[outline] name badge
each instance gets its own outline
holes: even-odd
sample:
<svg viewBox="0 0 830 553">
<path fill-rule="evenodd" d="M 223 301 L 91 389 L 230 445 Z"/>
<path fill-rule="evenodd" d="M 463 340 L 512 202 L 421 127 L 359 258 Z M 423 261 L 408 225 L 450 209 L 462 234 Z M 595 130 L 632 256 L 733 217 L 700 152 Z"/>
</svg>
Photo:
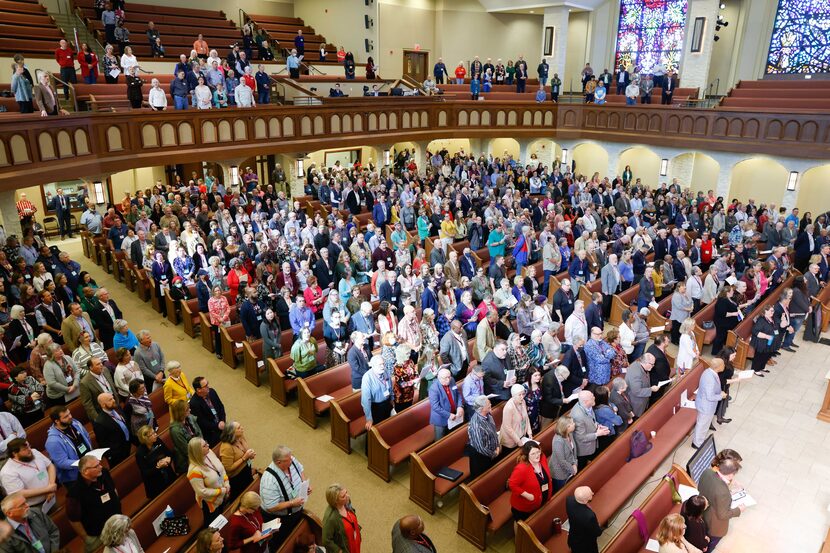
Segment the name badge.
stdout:
<svg viewBox="0 0 830 553">
<path fill-rule="evenodd" d="M 78 451 L 81 456 L 83 456 L 88 450 L 87 446 L 84 444 L 80 444 L 82 445 L 78 446 Z"/>
<path fill-rule="evenodd" d="M 111 498 L 109 493 L 106 493 L 101 496 L 101 503 L 103 504 L 109 502 Z"/>
<path fill-rule="evenodd" d="M 385 389 L 384 392 L 384 397 L 388 398 L 390 394 L 389 390 L 387 389 Z"/>
<path fill-rule="evenodd" d="M 45 550 L 41 542 L 41 540 L 36 540 L 31 544 L 34 549 L 39 552 L 44 552 Z"/>
<path fill-rule="evenodd" d="M 547 483 L 546 483 L 541 486 L 541 490 L 543 493 L 548 491 L 548 487 L 549 487 Z"/>
<path fill-rule="evenodd" d="M 47 478 L 47 474 L 46 471 L 40 471 L 39 473 L 38 471 L 37 478 L 39 480 L 44 480 Z"/>
<path fill-rule="evenodd" d="M 66 377 L 66 381 L 69 385 L 70 384 L 74 381 L 74 376 L 72 375 L 67 375 Z"/>
<path fill-rule="evenodd" d="M 157 360 L 151 360 L 151 367 L 152 365 L 154 367 L 158 365 L 159 361 Z"/>
<path fill-rule="evenodd" d="M 211 412 L 215 418 L 217 416 L 217 412 L 215 408 L 211 408 Z"/>
<path fill-rule="evenodd" d="M 77 272 L 76 271 L 72 271 L 71 274 L 73 276 L 77 276 Z"/>
<path fill-rule="evenodd" d="M 568 301 L 568 304 L 572 304 L 574 302 L 570 299 L 566 300 Z"/>
</svg>

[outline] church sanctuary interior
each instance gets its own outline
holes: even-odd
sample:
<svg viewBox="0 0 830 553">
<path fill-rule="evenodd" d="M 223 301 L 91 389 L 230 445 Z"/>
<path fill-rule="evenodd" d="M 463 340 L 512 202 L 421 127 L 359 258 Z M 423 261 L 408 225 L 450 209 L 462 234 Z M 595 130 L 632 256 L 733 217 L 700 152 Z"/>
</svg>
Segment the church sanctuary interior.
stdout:
<svg viewBox="0 0 830 553">
<path fill-rule="evenodd" d="M 816 0 L 0 0 L 0 553 L 830 553 L 830 2 Z"/>
</svg>

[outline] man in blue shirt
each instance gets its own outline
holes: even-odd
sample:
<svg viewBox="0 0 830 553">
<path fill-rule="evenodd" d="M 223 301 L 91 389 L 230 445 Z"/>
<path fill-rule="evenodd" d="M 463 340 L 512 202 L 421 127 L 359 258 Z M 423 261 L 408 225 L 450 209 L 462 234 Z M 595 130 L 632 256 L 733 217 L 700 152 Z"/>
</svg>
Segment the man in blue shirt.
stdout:
<svg viewBox="0 0 830 553">
<path fill-rule="evenodd" d="M 258 96 L 258 104 L 263 105 L 270 104 L 270 77 L 265 70 L 265 66 L 259 63 L 257 73 L 255 74 L 255 78 L 257 86 Z"/>
<path fill-rule="evenodd" d="M 438 60 L 434 67 L 434 71 L 433 72 L 435 79 L 436 84 L 444 84 L 444 74 L 449 78 L 448 72 L 446 66 L 443 61 L 442 58 L 438 58 Z"/>
<path fill-rule="evenodd" d="M 361 384 L 361 403 L 366 420 L 365 426 L 367 431 L 374 425 L 392 416 L 392 382 L 391 375 L 386 371 L 384 359 L 379 355 L 374 355 L 369 362 L 370 368 L 363 376 Z"/>
<path fill-rule="evenodd" d="M 300 77 L 300 59 L 296 49 L 292 49 L 289 55 L 286 60 L 286 65 L 289 70 L 290 78 L 296 79 Z"/>
<path fill-rule="evenodd" d="M 77 465 L 72 466 L 82 457 L 91 451 L 92 447 L 88 433 L 81 423 L 73 419 L 71 412 L 66 406 L 57 406 L 50 409 L 49 416 L 54 424 L 48 429 L 45 447 L 50 459 L 56 467 L 58 482 L 65 485 L 78 479 L 79 473 Z"/>
<path fill-rule="evenodd" d="M 304 297 L 298 296 L 295 306 L 290 309 L 289 316 L 289 320 L 295 339 L 299 336 L 303 327 L 307 327 L 313 329 L 315 325 L 314 315 L 310 308 L 306 306 Z"/>
<path fill-rule="evenodd" d="M 116 218 L 113 226 L 110 230 L 108 234 L 108 238 L 112 241 L 115 251 L 120 251 L 122 243 L 124 239 L 127 234 L 127 228 L 123 226 L 122 222 L 120 218 Z"/>
</svg>

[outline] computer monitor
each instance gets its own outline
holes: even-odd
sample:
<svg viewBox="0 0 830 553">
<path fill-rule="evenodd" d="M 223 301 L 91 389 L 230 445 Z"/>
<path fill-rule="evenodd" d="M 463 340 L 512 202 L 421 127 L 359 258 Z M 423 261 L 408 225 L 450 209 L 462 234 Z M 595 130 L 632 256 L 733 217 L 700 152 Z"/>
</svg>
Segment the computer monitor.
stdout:
<svg viewBox="0 0 830 553">
<path fill-rule="evenodd" d="M 712 460 L 716 457 L 717 451 L 714 440 L 714 437 L 711 433 L 704 442 L 687 463 L 686 467 L 686 471 L 696 484 L 699 482 L 700 477 L 706 469 L 710 468 Z"/>
</svg>

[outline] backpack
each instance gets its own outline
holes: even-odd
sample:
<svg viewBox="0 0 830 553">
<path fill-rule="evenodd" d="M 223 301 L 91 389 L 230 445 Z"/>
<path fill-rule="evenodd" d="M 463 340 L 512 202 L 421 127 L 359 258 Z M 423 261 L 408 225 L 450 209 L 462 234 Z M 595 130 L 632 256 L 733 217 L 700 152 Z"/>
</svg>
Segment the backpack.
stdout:
<svg viewBox="0 0 830 553">
<path fill-rule="evenodd" d="M 637 430 L 632 435 L 630 439 L 630 455 L 626 461 L 628 462 L 635 458 L 642 456 L 651 450 L 653 446 L 648 440 L 645 434 L 641 431 Z"/>
</svg>

